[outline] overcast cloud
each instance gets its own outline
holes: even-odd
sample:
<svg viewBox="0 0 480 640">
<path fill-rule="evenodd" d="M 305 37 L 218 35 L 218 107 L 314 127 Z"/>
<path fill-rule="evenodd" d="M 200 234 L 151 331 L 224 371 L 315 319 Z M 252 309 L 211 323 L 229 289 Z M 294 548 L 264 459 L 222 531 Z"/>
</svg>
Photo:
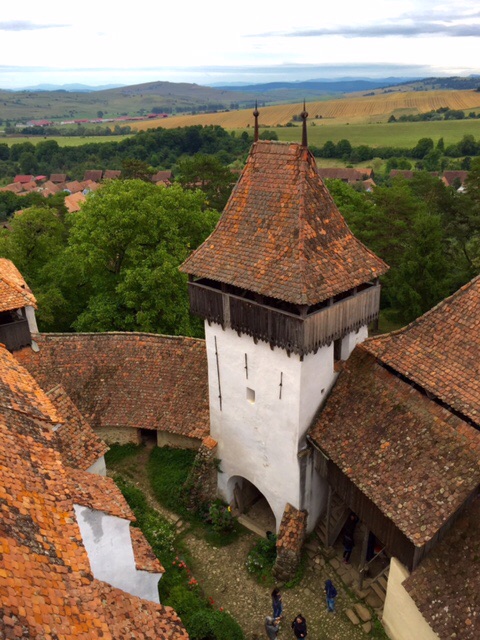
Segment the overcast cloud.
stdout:
<svg viewBox="0 0 480 640">
<path fill-rule="evenodd" d="M 37 1 L 23 0 L 22 3 L 3 2 L 0 26 L 0 88 L 32 86 L 42 83 L 67 84 L 135 84 L 159 80 L 197 83 L 290 81 L 343 76 L 441 76 L 480 73 L 480 9 L 476 0 L 423 0 L 369 0 L 368 4 L 352 0 L 321 3 L 317 0 L 303 0 L 301 6 L 282 10 L 277 0 L 243 0 L 232 17 L 231 5 L 223 0 L 183 0 L 181 4 L 146 0 L 126 12 L 106 2 L 83 0 L 80 5 L 57 0 L 48 0 L 48 9 Z"/>
</svg>

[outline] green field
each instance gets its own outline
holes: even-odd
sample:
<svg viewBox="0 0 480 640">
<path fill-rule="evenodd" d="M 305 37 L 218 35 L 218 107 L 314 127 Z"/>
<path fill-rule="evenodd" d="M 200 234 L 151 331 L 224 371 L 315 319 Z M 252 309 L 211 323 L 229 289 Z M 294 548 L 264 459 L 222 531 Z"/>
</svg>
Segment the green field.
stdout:
<svg viewBox="0 0 480 640">
<path fill-rule="evenodd" d="M 87 136 L 83 137 L 79 136 L 47 136 L 49 137 L 34 136 L 2 137 L 0 134 L 0 143 L 5 143 L 10 146 L 14 144 L 29 142 L 35 145 L 46 140 L 54 140 L 61 146 L 77 146 L 90 143 L 119 142 L 131 136 L 127 135 L 95 136 Z"/>
<path fill-rule="evenodd" d="M 309 122 L 308 131 L 308 141 L 310 145 L 322 146 L 327 140 L 331 140 L 335 143 L 342 139 L 348 139 L 353 146 L 366 145 L 371 146 L 414 147 L 420 138 L 427 137 L 432 138 L 435 142 L 443 136 L 445 145 L 454 144 L 460 141 L 464 135 L 473 135 L 476 139 L 480 139 L 480 119 L 466 119 L 429 122 L 420 122 L 368 124 L 336 124 L 328 122 L 315 121 L 315 127 Z M 301 127 L 283 127 L 269 128 L 277 133 L 279 140 L 301 142 Z M 237 130 L 239 134 L 245 130 L 251 134 L 253 129 L 247 129 Z"/>
</svg>

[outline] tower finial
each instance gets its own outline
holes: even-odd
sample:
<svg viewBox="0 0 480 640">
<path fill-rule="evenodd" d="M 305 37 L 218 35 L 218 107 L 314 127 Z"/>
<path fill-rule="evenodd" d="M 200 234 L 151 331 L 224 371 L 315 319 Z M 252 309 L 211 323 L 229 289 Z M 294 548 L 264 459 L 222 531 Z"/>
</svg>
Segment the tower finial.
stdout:
<svg viewBox="0 0 480 640">
<path fill-rule="evenodd" d="M 301 117 L 303 122 L 302 127 L 302 147 L 308 148 L 307 133 L 307 123 L 306 125 L 308 114 L 306 111 L 306 104 L 304 99 L 303 109 L 302 113 L 300 115 Z"/>
<path fill-rule="evenodd" d="M 254 138 L 254 142 L 257 142 L 259 139 L 259 131 L 258 120 L 259 112 L 257 106 L 257 101 L 255 101 L 255 109 L 253 113 L 255 120 Z"/>
</svg>

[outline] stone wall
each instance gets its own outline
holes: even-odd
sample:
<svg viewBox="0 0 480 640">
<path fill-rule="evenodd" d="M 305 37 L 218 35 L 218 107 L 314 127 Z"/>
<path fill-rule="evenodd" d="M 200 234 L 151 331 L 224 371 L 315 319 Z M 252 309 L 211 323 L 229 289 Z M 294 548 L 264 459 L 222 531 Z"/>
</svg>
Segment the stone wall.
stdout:
<svg viewBox="0 0 480 640">
<path fill-rule="evenodd" d="M 277 558 L 273 569 L 273 573 L 276 579 L 283 582 L 293 579 L 300 562 L 302 547 L 306 536 L 307 520 L 308 514 L 306 510 L 299 510 L 287 503 L 280 526 L 277 539 Z"/>
<path fill-rule="evenodd" d="M 202 442 L 195 459 L 194 464 L 184 486 L 186 492 L 188 496 L 188 507 L 193 510 L 197 510 L 204 504 L 213 502 L 217 496 L 217 471 L 218 464 L 215 457 L 217 446 L 217 442 L 208 435 Z"/>
<path fill-rule="evenodd" d="M 157 447 L 169 447 L 181 449 L 192 449 L 197 450 L 201 446 L 202 440 L 198 438 L 193 438 L 164 431 L 157 431 Z"/>
<path fill-rule="evenodd" d="M 139 444 L 141 442 L 140 437 L 140 431 L 141 430 L 129 427 L 103 427 L 99 428 L 95 428 L 94 430 L 97 436 L 103 440 L 108 444 L 121 444 L 121 445 L 129 443 Z"/>
</svg>

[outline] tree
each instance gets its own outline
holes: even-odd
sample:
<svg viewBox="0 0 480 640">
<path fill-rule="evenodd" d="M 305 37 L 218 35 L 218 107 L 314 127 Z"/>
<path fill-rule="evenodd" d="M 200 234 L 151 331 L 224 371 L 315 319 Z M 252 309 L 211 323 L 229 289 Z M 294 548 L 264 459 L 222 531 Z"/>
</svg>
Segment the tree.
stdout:
<svg viewBox="0 0 480 640">
<path fill-rule="evenodd" d="M 337 155 L 342 158 L 349 158 L 352 152 L 352 147 L 350 142 L 346 139 L 342 139 L 337 143 L 336 147 Z"/>
<path fill-rule="evenodd" d="M 430 138 L 421 138 L 417 143 L 417 144 L 412 150 L 411 155 L 415 158 L 422 159 L 429 153 L 434 150 L 434 141 Z"/>
<path fill-rule="evenodd" d="M 209 156 L 202 154 L 197 154 L 193 157 L 182 160 L 178 165 L 177 180 L 184 188 L 192 190 L 199 189 L 204 192 L 206 197 L 205 202 L 206 206 L 222 211 L 229 197 L 236 180 L 236 178 L 228 167 L 223 166 L 219 159 L 213 156 Z"/>
<path fill-rule="evenodd" d="M 197 247 L 213 229 L 219 215 L 204 208 L 204 196 L 201 192 L 184 191 L 178 183 L 170 187 L 157 186 L 139 180 L 111 181 L 89 197 L 73 221 L 68 248 L 65 254 L 64 282 L 77 316 L 73 324 L 75 330 L 83 331 L 131 330 L 186 335 L 202 335 L 201 323 L 190 316 L 186 282 L 186 277 L 177 269 L 192 249 Z"/>
<path fill-rule="evenodd" d="M 147 182 L 151 182 L 153 171 L 146 162 L 138 159 L 130 158 L 122 161 L 122 178 L 126 180 L 137 179 Z"/>
</svg>

